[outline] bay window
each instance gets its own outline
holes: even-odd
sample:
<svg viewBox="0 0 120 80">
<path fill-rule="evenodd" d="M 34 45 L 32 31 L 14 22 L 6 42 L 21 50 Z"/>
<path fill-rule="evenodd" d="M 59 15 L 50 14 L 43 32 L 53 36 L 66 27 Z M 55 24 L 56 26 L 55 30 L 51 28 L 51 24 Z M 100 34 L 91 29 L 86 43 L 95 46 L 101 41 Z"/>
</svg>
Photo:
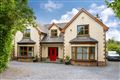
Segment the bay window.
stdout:
<svg viewBox="0 0 120 80">
<path fill-rule="evenodd" d="M 72 59 L 75 60 L 79 60 L 83 61 L 90 60 L 95 60 L 95 47 L 72 47 Z"/>
<path fill-rule="evenodd" d="M 20 46 L 20 52 L 19 56 L 22 57 L 32 57 L 33 55 L 33 47 L 24 46 Z"/>
</svg>

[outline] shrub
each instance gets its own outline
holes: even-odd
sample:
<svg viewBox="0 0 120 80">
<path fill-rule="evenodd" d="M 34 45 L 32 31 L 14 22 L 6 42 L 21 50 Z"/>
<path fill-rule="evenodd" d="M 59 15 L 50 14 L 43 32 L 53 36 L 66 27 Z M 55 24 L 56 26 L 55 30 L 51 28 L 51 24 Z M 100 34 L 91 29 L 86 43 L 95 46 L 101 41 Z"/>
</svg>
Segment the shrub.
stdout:
<svg viewBox="0 0 120 80">
<path fill-rule="evenodd" d="M 11 33 L 7 31 L 8 33 L 5 35 L 4 36 L 0 35 L 0 45 L 1 43 L 0 48 L 0 72 L 4 71 L 6 68 L 8 64 L 9 58 L 10 60 L 10 55 L 12 47 L 12 34 Z"/>
</svg>

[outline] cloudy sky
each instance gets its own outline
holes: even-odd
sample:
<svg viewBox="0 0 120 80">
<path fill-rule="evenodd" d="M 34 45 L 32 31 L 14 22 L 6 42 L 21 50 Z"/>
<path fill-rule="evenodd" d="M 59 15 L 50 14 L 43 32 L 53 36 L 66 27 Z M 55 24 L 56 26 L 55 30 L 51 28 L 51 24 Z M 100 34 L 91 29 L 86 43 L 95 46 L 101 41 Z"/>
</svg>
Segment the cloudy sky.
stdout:
<svg viewBox="0 0 120 80">
<path fill-rule="evenodd" d="M 35 15 L 37 18 L 37 22 L 44 24 L 49 23 L 55 22 L 56 23 L 60 22 L 60 23 L 64 22 L 68 22 L 81 8 L 84 8 L 93 15 L 99 14 L 99 15 L 103 22 L 105 24 L 109 27 L 109 31 L 107 33 L 107 39 L 113 38 L 114 39 L 118 41 L 120 41 L 120 21 L 117 17 L 116 19 L 114 12 L 113 13 L 112 9 L 108 8 L 107 7 L 104 1 L 105 0 L 29 0 L 29 5 L 33 10 L 35 14 Z"/>
</svg>

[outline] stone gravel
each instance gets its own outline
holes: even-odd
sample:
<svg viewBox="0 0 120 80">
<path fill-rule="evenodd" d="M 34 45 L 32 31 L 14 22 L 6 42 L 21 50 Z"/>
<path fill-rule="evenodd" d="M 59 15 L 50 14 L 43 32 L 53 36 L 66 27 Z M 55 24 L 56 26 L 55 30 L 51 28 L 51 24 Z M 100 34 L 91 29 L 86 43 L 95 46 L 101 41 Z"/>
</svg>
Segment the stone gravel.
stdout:
<svg viewBox="0 0 120 80">
<path fill-rule="evenodd" d="M 91 66 L 83 66 L 67 65 L 62 64 L 48 63 L 42 63 L 38 62 L 38 63 L 27 62 L 23 62 L 11 61 L 9 64 L 9 68 L 4 72 L 0 74 L 0 80 L 120 80 L 120 62 L 108 62 L 108 65 L 103 67 Z"/>
</svg>

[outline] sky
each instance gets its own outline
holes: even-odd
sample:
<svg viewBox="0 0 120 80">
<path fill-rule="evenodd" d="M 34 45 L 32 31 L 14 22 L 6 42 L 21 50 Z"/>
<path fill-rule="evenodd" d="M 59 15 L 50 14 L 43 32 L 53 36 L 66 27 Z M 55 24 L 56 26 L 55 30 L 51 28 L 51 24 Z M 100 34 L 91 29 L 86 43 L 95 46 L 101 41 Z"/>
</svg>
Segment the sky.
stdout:
<svg viewBox="0 0 120 80">
<path fill-rule="evenodd" d="M 115 41 L 120 41 L 120 19 L 119 19 L 116 17 L 115 16 L 114 11 L 110 8 L 107 7 L 104 1 L 105 0 L 29 0 L 29 5 L 33 10 L 36 17 L 36 21 L 39 23 L 44 24 L 53 23 L 51 22 L 60 23 L 67 22 L 82 8 L 86 9 L 89 12 L 93 15 L 99 14 L 100 18 L 103 22 L 103 23 L 109 27 L 109 31 L 108 31 L 106 36 L 107 40 L 112 38 L 113 39 L 117 40 Z"/>
</svg>

